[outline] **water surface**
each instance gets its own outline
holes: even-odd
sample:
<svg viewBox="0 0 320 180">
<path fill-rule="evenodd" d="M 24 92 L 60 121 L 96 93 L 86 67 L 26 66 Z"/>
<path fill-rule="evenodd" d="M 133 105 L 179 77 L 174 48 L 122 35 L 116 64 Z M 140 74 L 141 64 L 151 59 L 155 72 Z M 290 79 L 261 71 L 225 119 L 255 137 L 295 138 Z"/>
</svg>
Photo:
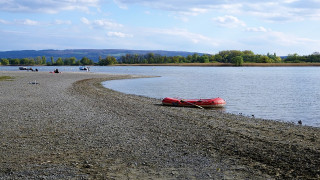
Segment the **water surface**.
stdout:
<svg viewBox="0 0 320 180">
<path fill-rule="evenodd" d="M 104 86 L 121 92 L 151 97 L 161 99 L 165 97 L 198 98 L 206 98 L 221 97 L 227 101 L 227 106 L 223 109 L 227 112 L 237 114 L 241 113 L 248 116 L 254 115 L 256 117 L 296 123 L 298 120 L 302 120 L 303 124 L 307 125 L 320 127 L 320 113 L 318 110 L 320 106 L 320 67 L 186 67 L 156 66 L 152 67 L 148 66 L 115 66 L 101 67 L 95 66 L 90 68 L 90 72 L 99 73 L 125 74 L 146 75 L 160 76 L 162 77 L 122 80 L 118 80 L 103 82 Z M 61 71 L 70 71 L 79 72 L 79 67 L 61 66 L 57 67 L 49 66 L 36 67 L 41 71 L 53 71 L 56 67 Z M 17 71 L 19 67 L 0 66 L 0 71 Z"/>
<path fill-rule="evenodd" d="M 241 113 L 248 116 L 254 115 L 256 117 L 297 123 L 298 120 L 302 120 L 303 124 L 320 127 L 320 114 L 318 110 L 320 106 L 320 71 L 319 67 L 133 67 L 141 70 L 136 74 L 158 75 L 162 77 L 155 78 L 120 80 L 104 82 L 104 86 L 124 93 L 141 95 L 156 98 L 172 97 L 193 98 L 205 98 L 222 97 L 228 102 L 225 111 L 236 114 Z"/>
</svg>

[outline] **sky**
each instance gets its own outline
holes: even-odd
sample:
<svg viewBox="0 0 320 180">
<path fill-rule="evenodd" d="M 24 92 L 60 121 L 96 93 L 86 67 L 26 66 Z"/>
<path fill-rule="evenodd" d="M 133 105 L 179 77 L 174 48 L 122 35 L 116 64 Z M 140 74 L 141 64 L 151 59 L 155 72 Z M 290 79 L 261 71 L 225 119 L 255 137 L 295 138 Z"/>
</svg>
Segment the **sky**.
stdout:
<svg viewBox="0 0 320 180">
<path fill-rule="evenodd" d="M 0 51 L 18 50 L 69 49 L 117 49 L 185 51 L 215 54 L 224 50 L 250 50 L 257 54 L 275 53 L 281 56 L 290 54 L 307 55 L 320 51 L 320 0 L 158 0 L 154 1 L 150 0 L 0 0 Z"/>
</svg>

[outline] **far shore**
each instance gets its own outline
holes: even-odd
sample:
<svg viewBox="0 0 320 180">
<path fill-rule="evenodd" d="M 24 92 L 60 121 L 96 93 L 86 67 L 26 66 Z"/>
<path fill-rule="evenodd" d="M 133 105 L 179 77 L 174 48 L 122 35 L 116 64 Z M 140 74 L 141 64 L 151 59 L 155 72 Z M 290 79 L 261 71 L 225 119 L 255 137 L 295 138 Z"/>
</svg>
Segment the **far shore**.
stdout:
<svg viewBox="0 0 320 180">
<path fill-rule="evenodd" d="M 231 63 L 174 63 L 154 64 L 124 64 L 118 63 L 120 64 L 114 64 L 109 66 L 195 66 L 214 67 L 235 67 L 235 65 Z M 239 67 L 305 67 L 320 66 L 320 63 L 244 63 Z M 31 67 L 44 66 L 48 66 L 46 65 L 8 65 L 10 66 L 14 66 L 21 67 L 19 66 Z M 85 66 L 83 65 L 74 65 L 77 66 Z M 88 66 L 96 66 L 94 65 L 85 65 Z M 71 65 L 67 65 L 65 66 L 69 66 Z"/>
<path fill-rule="evenodd" d="M 115 64 L 112 66 L 204 66 L 223 67 L 231 67 L 236 65 L 229 63 L 166 63 L 164 64 Z M 243 65 L 241 66 L 248 67 L 287 67 L 285 66 L 292 67 L 297 67 L 302 66 L 300 67 L 313 66 L 320 66 L 320 63 L 243 63 Z"/>
</svg>

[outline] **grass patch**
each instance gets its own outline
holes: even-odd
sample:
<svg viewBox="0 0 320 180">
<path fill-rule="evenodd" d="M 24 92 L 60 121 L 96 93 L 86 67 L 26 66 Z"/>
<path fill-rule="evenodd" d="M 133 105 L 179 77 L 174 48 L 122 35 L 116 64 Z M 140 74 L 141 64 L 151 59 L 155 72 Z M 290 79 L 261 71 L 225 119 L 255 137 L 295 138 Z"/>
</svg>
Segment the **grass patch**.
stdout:
<svg viewBox="0 0 320 180">
<path fill-rule="evenodd" d="M 0 81 L 11 81 L 15 78 L 9 76 L 0 76 Z"/>
</svg>

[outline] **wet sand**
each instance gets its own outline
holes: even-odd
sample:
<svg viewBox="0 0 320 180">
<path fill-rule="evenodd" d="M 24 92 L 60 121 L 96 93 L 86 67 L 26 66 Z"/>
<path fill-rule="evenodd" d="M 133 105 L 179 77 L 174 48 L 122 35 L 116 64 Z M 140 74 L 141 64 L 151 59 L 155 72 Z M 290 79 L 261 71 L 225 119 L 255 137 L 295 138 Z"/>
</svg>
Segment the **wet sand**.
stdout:
<svg viewBox="0 0 320 180">
<path fill-rule="evenodd" d="M 229 114 L 219 110 L 205 110 L 193 108 L 170 107 L 161 105 L 161 100 L 125 94 L 104 88 L 100 82 L 107 80 L 138 77 L 105 74 L 83 73 L 70 73 L 52 74 L 45 72 L 10 72 L 0 71 L 0 76 L 10 76 L 15 78 L 7 81 L 0 81 L 0 179 L 284 179 L 320 179 L 320 129 L 316 128 L 298 125 Z"/>
</svg>

